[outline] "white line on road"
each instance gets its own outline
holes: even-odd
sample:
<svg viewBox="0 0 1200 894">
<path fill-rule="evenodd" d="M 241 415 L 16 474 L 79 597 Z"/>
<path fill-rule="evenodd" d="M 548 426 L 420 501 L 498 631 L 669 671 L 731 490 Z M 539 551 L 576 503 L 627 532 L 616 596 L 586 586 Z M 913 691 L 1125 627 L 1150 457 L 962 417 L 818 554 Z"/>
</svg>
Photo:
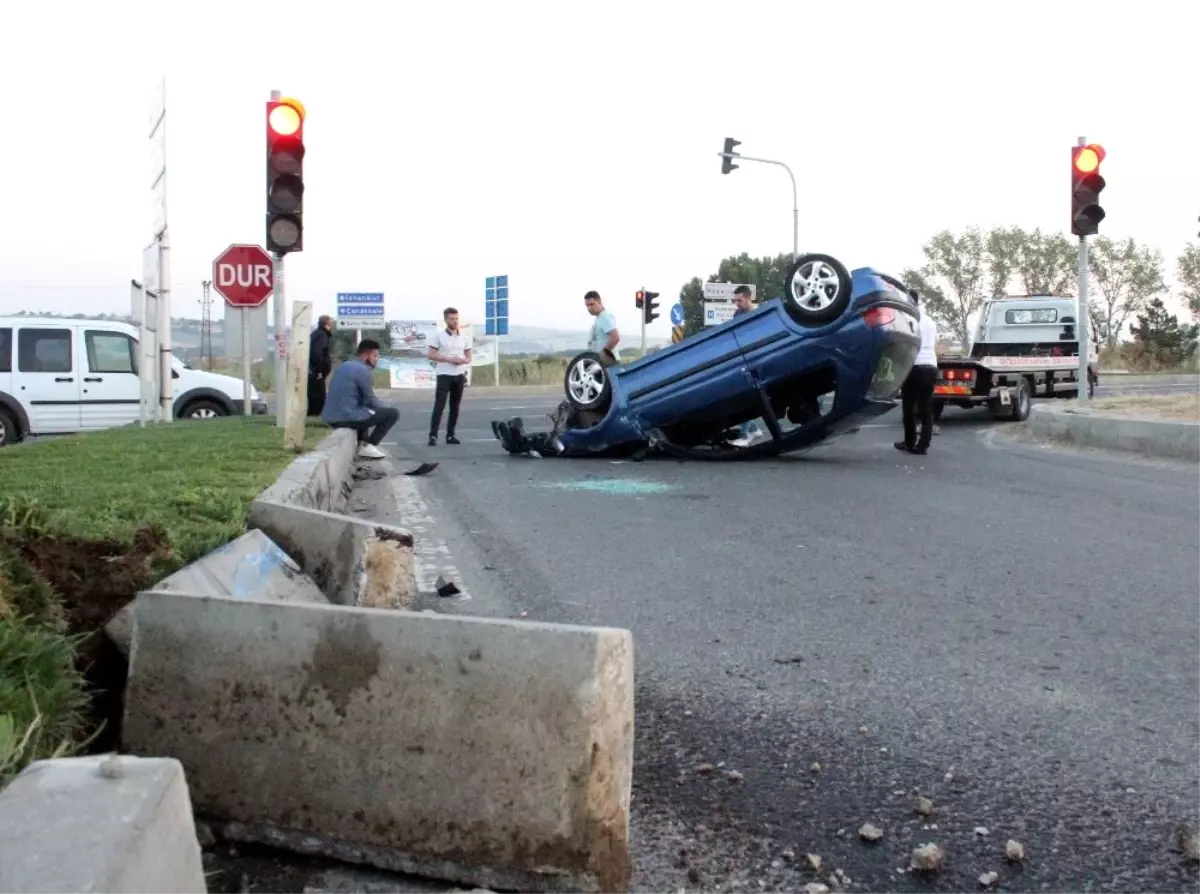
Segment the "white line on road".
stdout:
<svg viewBox="0 0 1200 894">
<path fill-rule="evenodd" d="M 460 602 L 472 599 L 445 540 L 437 536 L 437 524 L 420 492 L 415 479 L 404 475 L 392 475 L 389 480 L 403 527 L 408 529 L 414 534 L 414 571 L 418 589 L 422 595 L 436 595 L 437 587 L 436 581 L 440 576 L 453 583 L 460 589 L 460 595 L 453 598 Z"/>
</svg>

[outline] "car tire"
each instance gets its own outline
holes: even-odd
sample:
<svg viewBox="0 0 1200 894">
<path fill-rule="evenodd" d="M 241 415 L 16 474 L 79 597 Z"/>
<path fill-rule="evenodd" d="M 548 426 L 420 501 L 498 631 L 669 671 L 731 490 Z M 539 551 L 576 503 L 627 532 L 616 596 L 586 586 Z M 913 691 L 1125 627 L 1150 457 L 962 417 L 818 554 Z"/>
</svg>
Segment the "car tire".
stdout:
<svg viewBox="0 0 1200 894">
<path fill-rule="evenodd" d="M 20 432 L 16 422 L 11 413 L 4 409 L 0 409 L 0 447 L 12 445 L 20 440 Z"/>
<path fill-rule="evenodd" d="M 229 415 L 227 408 L 216 401 L 201 399 L 189 403 L 179 418 L 186 419 L 208 419 L 227 416 Z"/>
<path fill-rule="evenodd" d="M 611 399 L 611 382 L 608 369 L 597 352 L 587 351 L 577 355 L 568 363 L 564 378 L 564 389 L 568 400 L 573 408 L 580 411 L 600 411 L 606 409 Z"/>
<path fill-rule="evenodd" d="M 941 419 L 945 406 L 945 400 L 934 400 L 932 403 L 932 415 L 935 422 Z"/>
<path fill-rule="evenodd" d="M 852 285 L 850 273 L 842 263 L 829 255 L 813 253 L 800 256 L 789 266 L 785 280 L 784 302 L 791 317 L 801 325 L 812 327 L 825 325 L 837 319 L 845 312 L 851 301 Z"/>
</svg>

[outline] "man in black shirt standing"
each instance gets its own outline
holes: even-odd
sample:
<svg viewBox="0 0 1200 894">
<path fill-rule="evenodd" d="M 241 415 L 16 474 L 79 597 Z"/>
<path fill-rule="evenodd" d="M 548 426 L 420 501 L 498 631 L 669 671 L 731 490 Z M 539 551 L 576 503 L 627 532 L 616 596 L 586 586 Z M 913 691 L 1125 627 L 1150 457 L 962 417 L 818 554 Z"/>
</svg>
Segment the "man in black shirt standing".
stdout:
<svg viewBox="0 0 1200 894">
<path fill-rule="evenodd" d="M 328 315 L 321 315 L 311 337 L 310 344 L 307 398 L 307 415 L 311 417 L 320 417 L 325 403 L 327 382 L 332 369 L 331 348 L 331 334 L 334 320 Z"/>
</svg>

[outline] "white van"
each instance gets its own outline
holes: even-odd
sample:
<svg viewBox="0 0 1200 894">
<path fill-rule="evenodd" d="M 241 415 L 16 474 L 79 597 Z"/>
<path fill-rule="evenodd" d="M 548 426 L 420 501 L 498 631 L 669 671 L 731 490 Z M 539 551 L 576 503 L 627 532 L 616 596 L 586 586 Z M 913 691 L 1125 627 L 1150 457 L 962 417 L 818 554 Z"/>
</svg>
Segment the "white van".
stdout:
<svg viewBox="0 0 1200 894">
<path fill-rule="evenodd" d="M 29 435 L 61 434 L 108 428 L 139 421 L 140 395 L 138 333 L 134 326 L 115 321 L 27 317 L 0 317 L 0 446 L 14 443 Z M 242 379 L 193 369 L 172 356 L 172 370 L 175 418 L 210 418 L 240 413 L 243 396 Z M 252 386 L 252 413 L 265 414 L 268 407 Z"/>
</svg>

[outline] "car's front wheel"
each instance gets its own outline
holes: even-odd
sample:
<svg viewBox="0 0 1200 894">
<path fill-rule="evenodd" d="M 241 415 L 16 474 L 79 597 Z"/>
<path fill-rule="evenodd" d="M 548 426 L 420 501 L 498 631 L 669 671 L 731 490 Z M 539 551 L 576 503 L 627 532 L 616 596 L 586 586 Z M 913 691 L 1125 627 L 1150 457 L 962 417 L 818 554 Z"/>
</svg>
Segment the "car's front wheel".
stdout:
<svg viewBox="0 0 1200 894">
<path fill-rule="evenodd" d="M 842 315 L 850 304 L 852 289 L 851 277 L 846 267 L 838 260 L 828 255 L 814 253 L 800 256 L 790 266 L 786 277 L 785 304 L 793 318 L 803 326 L 820 326 L 830 323 Z"/>
<path fill-rule="evenodd" d="M 209 400 L 199 400 L 189 403 L 181 418 L 199 420 L 217 418 L 229 415 L 227 409 L 219 403 Z"/>
<path fill-rule="evenodd" d="M 606 408 L 611 398 L 611 384 L 608 372 L 598 353 L 587 351 L 576 356 L 568 364 L 565 375 L 564 384 L 567 399 L 576 410 L 587 411 L 598 411 Z"/>
</svg>

